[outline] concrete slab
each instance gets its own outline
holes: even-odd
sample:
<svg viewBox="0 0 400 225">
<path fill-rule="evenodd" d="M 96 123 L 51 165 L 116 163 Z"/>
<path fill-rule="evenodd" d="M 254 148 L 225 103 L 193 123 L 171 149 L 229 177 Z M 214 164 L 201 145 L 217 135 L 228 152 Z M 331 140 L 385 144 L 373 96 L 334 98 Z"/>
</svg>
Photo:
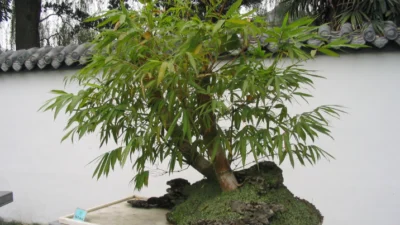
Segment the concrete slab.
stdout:
<svg viewBox="0 0 400 225">
<path fill-rule="evenodd" d="M 58 221 L 60 223 L 50 223 L 56 225 L 60 224 L 63 225 L 170 225 L 166 219 L 166 213 L 168 213 L 168 210 L 162 209 L 140 209 L 131 207 L 131 205 L 127 203 L 128 200 L 135 199 L 144 199 L 142 198 L 135 197 L 131 198 L 122 199 L 118 201 L 90 209 L 87 209 L 88 213 L 86 217 L 85 222 L 80 222 L 72 219 L 73 215 L 69 215 L 65 217 L 61 217 Z"/>
<path fill-rule="evenodd" d="M 124 202 L 114 205 L 87 214 L 87 222 L 102 225 L 167 225 L 169 224 L 166 219 L 166 214 L 169 210 L 157 209 L 139 209 L 131 207 L 128 203 Z"/>
<path fill-rule="evenodd" d="M 13 194 L 12 192 L 0 191 L 0 207 L 1 207 L 12 202 L 13 202 Z"/>
</svg>

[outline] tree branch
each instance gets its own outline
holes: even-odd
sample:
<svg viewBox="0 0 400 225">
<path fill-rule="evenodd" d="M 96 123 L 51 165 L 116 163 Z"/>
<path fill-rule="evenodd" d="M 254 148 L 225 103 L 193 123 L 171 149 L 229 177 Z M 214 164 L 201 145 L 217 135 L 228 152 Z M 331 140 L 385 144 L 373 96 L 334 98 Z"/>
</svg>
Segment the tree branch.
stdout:
<svg viewBox="0 0 400 225">
<path fill-rule="evenodd" d="M 61 16 L 55 13 L 52 14 L 49 14 L 49 15 L 39 20 L 41 21 L 39 21 L 40 23 L 48 19 L 49 17 L 54 16 Z"/>
</svg>

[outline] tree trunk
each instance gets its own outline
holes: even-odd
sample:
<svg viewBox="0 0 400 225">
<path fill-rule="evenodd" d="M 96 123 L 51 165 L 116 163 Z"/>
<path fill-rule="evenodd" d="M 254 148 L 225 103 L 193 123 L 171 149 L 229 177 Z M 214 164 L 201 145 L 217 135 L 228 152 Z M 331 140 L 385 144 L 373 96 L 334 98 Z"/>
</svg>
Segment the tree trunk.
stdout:
<svg viewBox="0 0 400 225">
<path fill-rule="evenodd" d="M 191 166 L 208 179 L 211 179 L 216 180 L 216 176 L 213 167 L 213 165 L 201 155 L 187 142 L 183 142 L 179 147 L 179 149 L 183 156 L 186 160 L 187 164 Z"/>
<path fill-rule="evenodd" d="M 230 164 L 226 157 L 225 151 L 221 149 L 219 149 L 215 157 L 213 165 L 214 165 L 214 169 L 219 183 L 222 190 L 225 191 L 231 191 L 236 190 L 239 186 L 239 185 L 235 176 L 233 172 L 230 167 Z"/>
<path fill-rule="evenodd" d="M 214 161 L 213 159 L 213 165 L 216 176 L 222 190 L 225 191 L 232 191 L 238 189 L 239 185 L 235 176 L 230 166 L 230 163 L 226 157 L 226 153 L 220 144 L 221 143 L 215 143 L 215 138 L 218 134 L 217 129 L 217 124 L 216 117 L 212 111 L 208 115 L 210 120 L 210 124 L 208 126 L 206 121 L 201 122 L 201 130 L 204 141 L 208 149 L 208 154 L 210 158 L 216 150 Z M 203 94 L 199 94 L 198 99 L 199 105 L 206 104 L 212 100 L 211 96 Z M 208 83 L 208 80 L 203 80 L 203 82 Z M 216 144 L 218 149 L 213 148 Z"/>
<path fill-rule="evenodd" d="M 16 35 L 16 50 L 22 49 L 26 49 L 34 47 L 40 47 L 39 25 L 40 21 L 41 5 L 41 0 L 15 0 L 15 11 L 16 25 L 15 29 Z"/>
</svg>

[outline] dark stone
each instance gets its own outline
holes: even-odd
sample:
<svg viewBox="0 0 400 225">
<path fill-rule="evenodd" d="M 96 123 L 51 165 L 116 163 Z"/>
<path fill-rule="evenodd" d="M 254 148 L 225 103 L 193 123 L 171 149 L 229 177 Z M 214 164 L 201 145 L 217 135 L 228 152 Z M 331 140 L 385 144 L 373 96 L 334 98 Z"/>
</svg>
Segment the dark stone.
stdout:
<svg viewBox="0 0 400 225">
<path fill-rule="evenodd" d="M 11 192 L 0 191 L 0 207 L 1 207 L 12 202 L 13 202 L 13 193 Z"/>
<path fill-rule="evenodd" d="M 235 175 L 239 183 L 243 184 L 247 183 L 251 184 L 255 186 L 259 189 L 259 195 L 265 194 L 269 190 L 278 188 L 283 187 L 284 178 L 283 180 L 282 170 L 273 162 L 267 161 L 263 161 L 258 164 L 251 167 L 250 168 L 235 172 Z"/>
<path fill-rule="evenodd" d="M 233 201 L 231 204 L 231 208 L 233 212 L 236 212 L 244 216 L 244 218 L 240 220 L 244 222 L 247 224 L 254 224 L 267 225 L 270 223 L 269 218 L 271 218 L 277 212 L 283 211 L 284 207 L 282 205 L 276 204 L 270 204 L 259 202 L 254 202 L 246 203 L 238 201 Z"/>
<path fill-rule="evenodd" d="M 174 179 L 167 182 L 167 184 L 171 187 L 167 189 L 167 194 L 164 195 L 160 197 L 152 197 L 146 200 L 129 200 L 128 202 L 132 207 L 139 208 L 160 208 L 171 209 L 176 205 L 183 202 L 187 197 L 184 193 L 184 191 L 185 187 L 190 186 L 190 184 L 187 180 L 179 178 L 178 179 Z"/>
<path fill-rule="evenodd" d="M 132 207 L 139 208 L 146 208 L 146 209 L 150 208 L 154 208 L 156 206 L 154 205 L 149 204 L 147 200 L 129 200 L 128 203 L 131 204 Z"/>
</svg>

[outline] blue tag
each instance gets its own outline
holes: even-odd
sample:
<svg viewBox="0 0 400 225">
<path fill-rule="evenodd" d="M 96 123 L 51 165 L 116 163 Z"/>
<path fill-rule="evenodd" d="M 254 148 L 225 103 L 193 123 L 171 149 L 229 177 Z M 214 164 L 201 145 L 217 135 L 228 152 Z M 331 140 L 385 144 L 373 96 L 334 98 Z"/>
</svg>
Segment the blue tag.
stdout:
<svg viewBox="0 0 400 225">
<path fill-rule="evenodd" d="M 87 211 L 83 210 L 84 209 L 77 208 L 74 215 L 73 219 L 76 220 L 84 222 L 82 221 L 84 221 L 87 214 Z"/>
</svg>

